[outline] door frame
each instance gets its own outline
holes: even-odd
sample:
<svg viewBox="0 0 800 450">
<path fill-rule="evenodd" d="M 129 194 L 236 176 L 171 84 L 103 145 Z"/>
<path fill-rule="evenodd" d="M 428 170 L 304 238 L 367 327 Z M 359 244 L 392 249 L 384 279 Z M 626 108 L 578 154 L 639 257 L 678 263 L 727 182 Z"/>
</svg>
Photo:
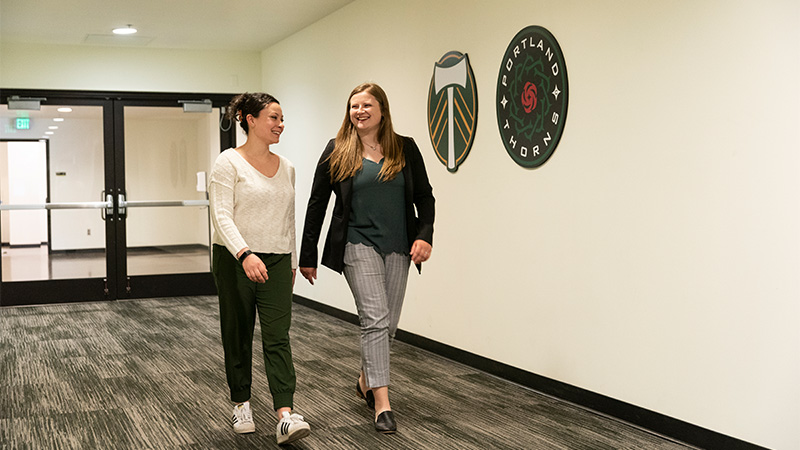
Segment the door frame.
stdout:
<svg viewBox="0 0 800 450">
<path fill-rule="evenodd" d="M 121 299 L 215 294 L 216 290 L 211 273 L 147 275 L 128 277 L 125 244 L 125 223 L 119 220 L 117 195 L 114 195 L 114 217 L 105 220 L 106 244 L 106 278 L 88 278 L 24 281 L 0 281 L 0 306 L 112 300 Z M 43 90 L 35 89 L 2 89 L 0 104 L 6 104 L 10 96 L 45 98 L 44 105 L 103 106 L 104 185 L 107 193 L 111 190 L 124 189 L 124 126 L 122 112 L 123 106 L 181 106 L 180 101 L 196 101 L 211 100 L 213 108 L 225 108 L 236 94 L 206 93 Z M 220 151 L 236 146 L 236 131 L 233 125 L 226 130 L 220 130 Z"/>
</svg>

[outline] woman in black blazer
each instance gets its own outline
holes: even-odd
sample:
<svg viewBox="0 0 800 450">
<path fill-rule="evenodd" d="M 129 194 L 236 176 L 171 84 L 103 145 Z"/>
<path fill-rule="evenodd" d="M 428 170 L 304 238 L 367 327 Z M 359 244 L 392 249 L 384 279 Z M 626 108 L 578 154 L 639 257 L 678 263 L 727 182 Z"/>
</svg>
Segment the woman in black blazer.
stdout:
<svg viewBox="0 0 800 450">
<path fill-rule="evenodd" d="M 317 165 L 306 215 L 299 260 L 300 272 L 312 285 L 317 276 L 318 243 L 331 192 L 336 193 L 333 215 L 323 249 L 322 264 L 345 276 L 356 301 L 361 327 L 362 368 L 356 388 L 357 392 L 375 412 L 375 429 L 390 434 L 397 430 L 388 395 L 389 373 L 389 349 L 399 322 L 410 262 L 414 262 L 421 273 L 421 263 L 428 260 L 431 255 L 435 202 L 422 157 L 413 139 L 397 135 L 393 129 L 387 96 L 377 84 L 365 83 L 355 88 L 349 96 L 344 120 L 336 138 L 328 143 Z"/>
</svg>

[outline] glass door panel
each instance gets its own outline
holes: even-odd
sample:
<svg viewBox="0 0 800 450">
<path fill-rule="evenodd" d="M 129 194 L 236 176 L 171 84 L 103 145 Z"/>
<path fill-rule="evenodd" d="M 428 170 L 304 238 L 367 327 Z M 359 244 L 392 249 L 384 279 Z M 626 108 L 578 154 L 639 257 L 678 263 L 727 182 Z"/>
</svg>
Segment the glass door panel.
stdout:
<svg viewBox="0 0 800 450">
<path fill-rule="evenodd" d="M 124 121 L 125 171 L 125 199 L 120 203 L 126 223 L 127 270 L 128 276 L 154 275 L 210 272 L 210 225 L 206 186 L 206 178 L 220 149 L 219 108 L 213 108 L 210 113 L 191 113 L 177 107 L 125 106 L 123 112 Z"/>
<path fill-rule="evenodd" d="M 55 91 L 4 89 L 0 106 L 0 306 L 191 295 L 209 295 L 216 291 L 210 271 L 210 226 L 205 177 L 222 148 L 228 148 L 236 141 L 232 125 L 221 120 L 221 112 L 232 96 L 224 94 L 193 94 Z"/>
<path fill-rule="evenodd" d="M 10 110 L 7 105 L 0 105 L 0 117 L 3 123 L 0 133 L 0 224 L 2 248 L 2 282 L 106 278 L 106 233 L 105 214 L 110 207 L 103 195 L 105 182 L 103 106 L 57 105 L 41 105 L 40 110 Z"/>
</svg>

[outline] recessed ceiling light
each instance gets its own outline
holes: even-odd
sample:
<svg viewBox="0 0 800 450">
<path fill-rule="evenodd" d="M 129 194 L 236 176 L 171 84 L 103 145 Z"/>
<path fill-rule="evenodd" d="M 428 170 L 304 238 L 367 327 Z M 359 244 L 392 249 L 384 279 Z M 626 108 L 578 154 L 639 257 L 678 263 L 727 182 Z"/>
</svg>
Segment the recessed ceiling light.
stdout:
<svg viewBox="0 0 800 450">
<path fill-rule="evenodd" d="M 72 112 L 72 108 L 67 107 L 63 107 L 56 110 L 59 112 Z"/>
<path fill-rule="evenodd" d="M 53 121 L 58 122 L 63 122 L 64 120 L 64 118 L 54 118 Z"/>
<path fill-rule="evenodd" d="M 47 135 L 52 135 L 55 133 L 51 131 L 48 131 L 44 133 Z"/>
<path fill-rule="evenodd" d="M 58 129 L 58 126 L 50 126 L 47 128 L 52 130 L 54 129 Z"/>
<path fill-rule="evenodd" d="M 127 35 L 136 33 L 138 30 L 134 28 L 133 28 L 130 24 L 125 27 L 116 28 L 112 30 L 114 34 L 123 35 Z"/>
</svg>

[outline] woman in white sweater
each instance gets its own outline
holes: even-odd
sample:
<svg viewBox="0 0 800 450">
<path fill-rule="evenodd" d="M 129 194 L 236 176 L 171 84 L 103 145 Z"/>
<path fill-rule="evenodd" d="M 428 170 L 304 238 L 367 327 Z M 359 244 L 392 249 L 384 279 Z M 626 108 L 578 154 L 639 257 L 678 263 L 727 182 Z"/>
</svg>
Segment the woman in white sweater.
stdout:
<svg viewBox="0 0 800 450">
<path fill-rule="evenodd" d="M 255 429 L 249 402 L 251 394 L 252 346 L 256 312 L 260 321 L 265 366 L 274 407 L 278 417 L 276 436 L 279 445 L 307 436 L 311 428 L 300 415 L 292 413 L 296 380 L 289 337 L 293 287 L 297 264 L 295 236 L 295 171 L 289 160 L 271 151 L 270 146 L 279 142 L 284 126 L 282 109 L 275 97 L 262 93 L 245 93 L 234 98 L 227 110 L 228 117 L 239 122 L 248 139 L 242 146 L 222 152 L 217 159 L 210 175 L 209 192 L 213 230 L 212 269 L 219 294 L 221 329 L 227 379 L 233 408 L 232 425 L 236 433 L 252 433 Z"/>
</svg>

